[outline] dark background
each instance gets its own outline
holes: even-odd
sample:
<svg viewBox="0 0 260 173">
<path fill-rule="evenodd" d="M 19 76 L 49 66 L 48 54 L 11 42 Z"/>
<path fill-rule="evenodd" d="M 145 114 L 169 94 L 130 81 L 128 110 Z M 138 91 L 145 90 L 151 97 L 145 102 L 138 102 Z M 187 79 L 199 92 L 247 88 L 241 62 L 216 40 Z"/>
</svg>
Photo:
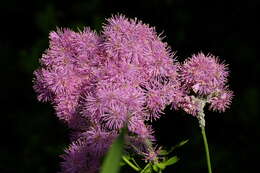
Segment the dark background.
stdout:
<svg viewBox="0 0 260 173">
<path fill-rule="evenodd" d="M 256 39 L 257 34 L 256 23 L 256 1 L 246 1 L 224 0 L 213 1 L 163 0 L 141 0 L 115 1 L 109 0 L 67 1 L 63 0 L 57 1 L 42 0 L 30 2 L 14 0 L 1 1 L 0 12 L 1 40 L 0 44 L 1 68 L 0 74 L 1 80 L 1 126 L 0 173 L 56 173 L 59 169 L 60 155 L 68 144 L 68 128 L 57 120 L 53 110 L 49 104 L 39 103 L 36 99 L 36 95 L 32 89 L 32 73 L 39 65 L 38 61 L 42 53 L 48 46 L 48 33 L 57 27 L 82 28 L 89 25 L 92 29 L 100 30 L 103 21 L 113 14 L 122 13 L 129 17 L 135 17 L 155 27 L 158 33 L 164 32 L 165 39 L 177 54 L 179 60 L 182 61 L 194 53 L 201 51 L 216 55 L 229 64 L 230 72 L 230 85 L 235 94 L 231 108 L 223 114 L 207 112 L 207 132 L 212 160 L 213 172 L 217 173 L 246 172 L 256 172 L 259 164 L 260 144 L 256 141 L 260 138 L 259 91 L 257 84 L 257 74 L 260 68 L 259 61 L 256 57 Z M 181 112 L 168 112 L 155 125 L 156 134 L 160 145 L 171 146 L 185 139 L 190 139 L 189 143 L 175 152 L 182 160 L 164 172 L 170 173 L 177 172 L 207 172 L 202 139 L 196 119 Z"/>
</svg>

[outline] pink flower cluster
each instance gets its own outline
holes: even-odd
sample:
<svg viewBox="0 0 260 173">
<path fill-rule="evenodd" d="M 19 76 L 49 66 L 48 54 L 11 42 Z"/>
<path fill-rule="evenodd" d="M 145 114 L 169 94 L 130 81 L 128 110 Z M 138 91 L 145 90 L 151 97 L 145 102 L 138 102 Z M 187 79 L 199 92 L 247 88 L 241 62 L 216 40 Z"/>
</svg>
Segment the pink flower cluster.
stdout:
<svg viewBox="0 0 260 173">
<path fill-rule="evenodd" d="M 204 101 L 209 104 L 209 107 L 211 110 L 223 112 L 230 106 L 233 95 L 233 92 L 229 90 L 227 84 L 227 80 L 228 72 L 227 65 L 220 63 L 218 58 L 212 55 L 205 55 L 202 53 L 197 54 L 193 56 L 185 61 L 182 66 L 180 72 L 180 78 L 182 85 L 185 90 L 185 96 L 181 105 L 182 108 L 188 113 L 196 116 L 200 110 L 199 102 Z"/>
<path fill-rule="evenodd" d="M 100 160 L 122 127 L 127 126 L 129 131 L 128 138 L 128 145 L 133 147 L 136 152 L 146 157 L 156 152 L 145 141 L 155 142 L 152 127 L 147 122 L 158 119 L 162 114 L 166 106 L 171 104 L 173 108 L 182 108 L 189 113 L 196 115 L 196 102 L 193 98 L 192 93 L 209 98 L 210 108 L 214 110 L 224 111 L 231 103 L 232 92 L 228 90 L 226 85 L 227 67 L 219 63 L 217 58 L 201 54 L 195 55 L 180 66 L 173 57 L 173 54 L 167 44 L 156 33 L 154 28 L 134 19 L 128 19 L 120 15 L 108 19 L 100 35 L 87 28 L 78 33 L 68 29 L 63 29 L 50 33 L 50 47 L 45 51 L 40 61 L 42 67 L 35 71 L 34 88 L 38 95 L 38 100 L 52 103 L 59 118 L 63 121 L 72 129 L 71 144 L 63 156 L 62 173 L 98 172 Z"/>
<path fill-rule="evenodd" d="M 150 152 L 145 146 L 145 140 L 154 141 L 153 132 L 152 128 L 144 122 L 158 119 L 166 106 L 172 103 L 177 105 L 180 99 L 176 99 L 180 93 L 180 83 L 178 80 L 178 65 L 175 64 L 169 48 L 156 33 L 154 28 L 148 26 L 137 20 L 127 19 L 123 16 L 116 16 L 109 19 L 103 28 L 103 32 L 99 35 L 87 28 L 82 32 L 75 32 L 68 29 L 59 30 L 56 32 L 50 32 L 50 47 L 43 55 L 40 62 L 42 67 L 35 71 L 34 89 L 38 94 L 39 101 L 48 101 L 52 103 L 59 118 L 68 124 L 69 127 L 73 129 L 72 143 L 63 157 L 65 160 L 62 165 L 62 172 L 84 172 L 84 170 L 96 172 L 101 158 L 114 138 L 118 133 L 121 128 L 127 125 L 129 132 L 129 141 L 137 148 L 139 153 L 145 153 Z"/>
</svg>

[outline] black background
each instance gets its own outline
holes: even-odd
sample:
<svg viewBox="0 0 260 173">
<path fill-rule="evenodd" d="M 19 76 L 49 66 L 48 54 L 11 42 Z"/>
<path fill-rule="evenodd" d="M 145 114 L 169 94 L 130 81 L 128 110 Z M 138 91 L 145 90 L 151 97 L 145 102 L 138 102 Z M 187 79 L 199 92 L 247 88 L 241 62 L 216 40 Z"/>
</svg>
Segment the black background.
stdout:
<svg viewBox="0 0 260 173">
<path fill-rule="evenodd" d="M 259 61 L 256 56 L 256 38 L 258 33 L 256 27 L 256 11 L 257 1 L 249 1 L 221 0 L 216 1 L 160 0 L 140 0 L 116 1 L 112 0 L 60 1 L 48 1 L 44 0 L 31 2 L 12 0 L 1 1 L 0 12 L 1 40 L 0 45 L 1 69 L 0 73 L 1 81 L 1 132 L 0 173 L 45 173 L 55 172 L 59 170 L 60 155 L 68 144 L 68 129 L 56 118 L 53 110 L 49 104 L 39 103 L 36 99 L 36 95 L 32 89 L 32 73 L 39 65 L 38 60 L 43 52 L 48 46 L 48 33 L 58 27 L 67 27 L 75 29 L 89 26 L 93 29 L 100 30 L 103 22 L 113 14 L 124 14 L 128 17 L 136 17 L 144 22 L 156 27 L 158 33 L 164 32 L 165 39 L 176 53 L 178 60 L 181 61 L 197 52 L 211 53 L 218 56 L 228 64 L 231 72 L 229 84 L 235 95 L 231 108 L 223 114 L 207 112 L 207 134 L 212 160 L 213 172 L 217 173 L 246 172 L 257 172 L 260 149 L 260 143 L 256 141 L 260 136 L 259 98 L 260 94 L 257 84 L 257 74 L 260 68 Z M 185 139 L 190 139 L 189 143 L 175 152 L 181 159 L 178 163 L 164 172 L 207 172 L 204 154 L 203 143 L 197 121 L 194 117 L 178 112 L 172 112 L 166 109 L 167 114 L 154 124 L 159 145 L 171 146 Z"/>
</svg>

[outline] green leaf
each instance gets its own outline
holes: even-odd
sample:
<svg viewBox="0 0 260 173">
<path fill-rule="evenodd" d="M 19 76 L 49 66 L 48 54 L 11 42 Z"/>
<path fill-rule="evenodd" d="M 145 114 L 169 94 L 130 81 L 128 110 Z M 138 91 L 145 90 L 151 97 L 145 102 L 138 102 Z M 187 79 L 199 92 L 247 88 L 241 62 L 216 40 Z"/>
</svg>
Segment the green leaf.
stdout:
<svg viewBox="0 0 260 173">
<path fill-rule="evenodd" d="M 164 170 L 167 166 L 175 164 L 179 159 L 177 156 L 173 156 L 175 157 L 171 157 L 171 158 L 167 160 L 156 164 L 156 165 L 160 170 Z M 155 167 L 154 171 L 156 169 Z"/>
<path fill-rule="evenodd" d="M 189 139 L 182 141 L 178 144 L 177 145 L 176 147 L 180 147 L 187 143 L 189 140 Z"/>
<path fill-rule="evenodd" d="M 179 158 L 177 156 L 173 156 L 175 157 L 172 157 L 166 161 L 165 160 L 165 165 L 168 166 L 174 164 L 178 161 L 179 161 Z"/>
<path fill-rule="evenodd" d="M 169 151 L 165 150 L 160 150 L 159 155 L 164 156 L 169 154 L 175 150 L 175 149 L 180 147 L 187 143 L 189 140 L 188 139 L 183 141 L 182 141 L 176 145 L 171 148 L 170 149 Z"/>
<path fill-rule="evenodd" d="M 123 152 L 124 140 L 124 136 L 126 132 L 126 129 L 123 128 L 121 132 L 117 138 L 113 143 L 110 148 L 105 158 L 101 168 L 101 173 L 118 173 L 120 168 L 120 163 Z"/>
<path fill-rule="evenodd" d="M 159 168 L 157 164 L 156 164 L 152 166 L 154 171 L 157 172 L 158 172 L 160 167 Z"/>
<path fill-rule="evenodd" d="M 169 153 L 176 149 L 177 148 L 181 147 L 182 146 L 188 142 L 190 140 L 188 139 L 183 141 L 182 141 L 170 149 Z"/>
<path fill-rule="evenodd" d="M 164 170 L 166 166 L 167 165 L 163 162 L 159 163 L 158 162 L 157 167 L 160 168 L 162 170 Z"/>
<path fill-rule="evenodd" d="M 166 150 L 160 150 L 159 153 L 159 155 L 164 156 L 164 155 L 168 155 L 170 153 Z"/>
</svg>

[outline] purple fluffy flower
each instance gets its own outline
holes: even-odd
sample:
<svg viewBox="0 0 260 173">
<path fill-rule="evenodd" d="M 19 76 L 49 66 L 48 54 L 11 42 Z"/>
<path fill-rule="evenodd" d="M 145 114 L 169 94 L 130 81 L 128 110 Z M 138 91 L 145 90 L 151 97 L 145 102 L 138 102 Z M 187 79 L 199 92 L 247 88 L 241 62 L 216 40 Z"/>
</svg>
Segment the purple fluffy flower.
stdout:
<svg viewBox="0 0 260 173">
<path fill-rule="evenodd" d="M 76 173 L 83 172 L 98 173 L 99 168 L 102 157 L 108 149 L 109 146 L 111 145 L 112 141 L 115 137 L 115 135 L 111 133 L 102 131 L 99 127 L 95 129 L 93 128 L 81 134 L 77 140 L 71 144 L 69 148 L 65 150 L 65 154 L 61 155 L 64 160 L 61 165 L 62 167 L 62 173 Z"/>
<path fill-rule="evenodd" d="M 225 64 L 219 63 L 219 59 L 212 55 L 208 55 L 206 56 L 202 53 L 198 53 L 200 54 L 194 55 L 192 57 L 185 61 L 181 69 L 181 79 L 185 87 L 194 91 L 195 93 L 207 95 L 212 93 L 213 92 L 217 89 L 223 87 L 227 80 L 228 72 L 227 67 Z"/>
<path fill-rule="evenodd" d="M 43 74 L 43 69 L 37 69 L 34 73 L 35 77 L 34 82 L 34 87 L 33 85 L 34 90 L 38 93 L 38 97 L 37 97 L 39 101 L 45 102 L 49 101 L 51 102 L 53 101 L 54 93 L 52 92 L 51 91 L 48 87 L 46 82 L 45 81 L 45 76 Z"/>
<path fill-rule="evenodd" d="M 87 157 L 88 150 L 85 144 L 85 141 L 76 141 L 78 142 L 73 142 L 69 147 L 69 148 L 65 150 L 65 155 L 64 153 L 61 157 L 65 160 L 61 163 L 62 173 L 77 173 L 81 171 L 82 173 L 85 169 L 86 172 L 89 168 L 91 166 L 92 166 L 92 169 L 96 170 L 96 166 L 95 166 L 98 162 L 97 163 L 93 162 L 89 166 L 88 164 L 89 160 Z M 91 170 L 89 171 L 90 173 L 91 171 Z"/>
<path fill-rule="evenodd" d="M 216 111 L 216 110 L 220 112 L 223 112 L 230 106 L 232 98 L 233 98 L 233 92 L 227 89 L 222 89 L 218 91 L 217 91 L 215 95 L 215 96 L 212 97 L 209 101 L 210 105 L 210 109 Z"/>
<path fill-rule="evenodd" d="M 105 39 L 104 47 L 108 56 L 114 59 L 127 62 L 129 63 L 142 64 L 144 65 L 149 58 L 150 58 L 146 51 L 150 51 L 151 47 L 149 43 L 153 42 L 156 38 L 156 34 L 154 28 L 150 28 L 150 27 L 141 23 L 136 20 L 128 19 L 123 16 L 115 16 L 107 20 L 108 24 L 104 26 L 104 30 L 103 32 Z"/>
<path fill-rule="evenodd" d="M 100 39 L 95 33 L 86 28 L 82 33 L 77 33 L 68 29 L 63 29 L 56 32 L 50 32 L 50 47 L 43 55 L 40 61 L 43 67 L 35 72 L 34 88 L 38 95 L 39 100 L 52 102 L 59 118 L 67 122 L 70 127 L 70 123 L 75 115 L 78 114 L 77 110 L 79 106 L 79 100 L 82 94 L 82 88 L 86 85 L 91 85 L 99 64 L 98 64 L 100 56 L 97 56 Z"/>
<path fill-rule="evenodd" d="M 182 85 L 185 89 L 185 95 L 182 100 L 180 104 L 184 111 L 185 111 L 189 114 L 196 116 L 200 114 L 202 115 L 203 109 L 206 103 L 208 103 L 211 110 L 217 110 L 223 112 L 230 106 L 233 95 L 233 92 L 228 89 L 227 81 L 228 73 L 228 69 L 226 64 L 220 63 L 220 61 L 216 56 L 210 55 L 205 56 L 202 52 L 198 54 L 193 56 L 184 62 L 181 68 L 180 73 L 180 77 Z M 201 117 L 203 119 L 205 118 Z"/>
<path fill-rule="evenodd" d="M 179 66 L 174 58 L 174 56 L 169 47 L 156 32 L 154 27 L 150 27 L 136 19 L 128 19 L 121 15 L 117 15 L 107 20 L 100 35 L 87 28 L 80 32 L 75 32 L 69 29 L 60 29 L 50 33 L 50 45 L 40 59 L 41 67 L 35 71 L 34 88 L 38 95 L 38 100 L 51 102 L 55 109 L 57 116 L 62 120 L 73 130 L 71 137 L 72 144 L 63 157 L 65 160 L 62 164 L 62 172 L 97 172 L 100 163 L 100 159 L 105 153 L 112 141 L 117 135 L 120 129 L 126 125 L 130 133 L 128 135 L 129 145 L 138 148 L 137 145 L 142 144 L 142 152 L 144 157 L 150 157 L 149 152 L 154 145 L 155 139 L 151 126 L 147 125 L 147 121 L 158 119 L 167 105 L 172 104 L 175 109 L 180 105 L 183 97 L 183 90 L 180 89 L 181 85 L 178 75 Z M 146 141 L 150 141 L 149 146 Z M 213 99 L 212 102 L 217 103 Z"/>
<path fill-rule="evenodd" d="M 88 146 L 91 153 L 97 156 L 102 157 L 105 153 L 115 137 L 116 137 L 116 132 L 106 131 L 100 127 L 96 126 L 91 128 L 87 131 L 83 133 L 82 134 L 81 136 L 86 139 L 87 146 Z"/>
<path fill-rule="evenodd" d="M 182 108 L 185 112 L 194 116 L 198 115 L 198 113 L 200 109 L 199 104 L 199 100 L 197 99 L 193 96 L 185 96 L 182 103 Z"/>
<path fill-rule="evenodd" d="M 143 140 L 148 139 L 152 141 L 155 141 L 155 139 L 153 135 L 153 130 L 151 126 L 145 124 L 144 121 L 140 115 L 140 117 L 136 116 L 132 117 L 131 118 L 129 121 L 129 127 L 128 127 L 130 131 L 136 134 Z"/>
<path fill-rule="evenodd" d="M 154 28 L 142 23 L 142 22 L 135 19 L 128 19 L 123 16 L 115 16 L 107 20 L 108 24 L 104 26 L 103 34 L 105 39 L 104 46 L 105 51 L 108 57 L 112 59 L 116 62 L 124 62 L 128 64 L 132 64 L 139 68 L 140 73 L 139 76 L 142 76 L 143 80 L 146 80 L 154 76 L 170 76 L 175 73 L 176 75 L 176 68 L 172 61 L 173 54 L 170 51 L 170 49 L 166 43 L 162 42 L 162 40 L 156 33 Z"/>
<path fill-rule="evenodd" d="M 77 54 L 76 48 L 74 44 L 79 38 L 79 34 L 68 29 L 62 29 L 64 30 L 59 30 L 56 32 L 51 32 L 49 36 L 50 40 L 50 48 L 46 50 L 45 55 L 44 53 L 40 61 L 43 66 L 50 67 L 50 68 L 55 67 L 60 67 L 72 64 Z"/>
</svg>

